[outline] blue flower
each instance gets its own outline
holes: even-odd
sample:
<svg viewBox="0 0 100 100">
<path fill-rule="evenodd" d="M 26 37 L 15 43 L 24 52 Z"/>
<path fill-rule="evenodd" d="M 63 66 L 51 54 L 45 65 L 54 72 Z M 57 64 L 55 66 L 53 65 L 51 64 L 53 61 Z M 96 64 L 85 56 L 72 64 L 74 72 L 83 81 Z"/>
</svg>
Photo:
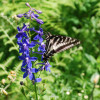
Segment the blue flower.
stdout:
<svg viewBox="0 0 100 100">
<path fill-rule="evenodd" d="M 21 30 L 19 27 L 17 27 L 18 31 L 18 35 L 17 33 L 16 37 L 18 40 L 18 41 L 22 40 L 23 37 L 27 37 L 26 38 L 28 37 L 25 31 L 29 31 L 29 28 L 28 30 L 27 25 L 23 24 L 23 26 Z"/>
<path fill-rule="evenodd" d="M 28 4 L 30 3 L 26 3 L 26 6 L 30 7 L 32 11 L 33 9 L 35 11 L 39 14 L 43 13 L 42 12 L 42 11 L 37 10 L 33 8 Z"/>
<path fill-rule="evenodd" d="M 47 63 L 46 61 L 45 66 L 44 68 L 47 69 L 45 70 L 51 72 L 49 67 L 51 67 L 51 66 L 48 61 Z"/>
<path fill-rule="evenodd" d="M 21 70 L 24 72 L 23 77 L 23 78 L 27 78 L 25 77 L 29 76 L 29 79 L 32 80 L 33 84 L 36 82 L 39 82 L 43 79 L 39 78 L 35 78 L 35 73 L 36 73 L 42 70 L 45 70 L 50 72 L 50 70 L 51 64 L 50 66 L 49 62 L 44 61 L 43 59 L 45 51 L 46 51 L 45 48 L 46 45 L 44 44 L 42 36 L 43 36 L 43 29 L 41 28 L 41 24 L 45 23 L 40 19 L 39 18 L 38 19 L 39 15 L 37 15 L 42 13 L 42 11 L 37 10 L 33 8 L 28 4 L 30 3 L 26 3 L 26 7 L 27 6 L 31 9 L 27 12 L 22 14 L 18 14 L 17 17 L 22 18 L 20 17 L 24 17 L 28 19 L 35 20 L 39 25 L 39 30 L 35 30 L 34 26 L 33 28 L 28 28 L 29 25 L 27 25 L 23 24 L 23 26 L 21 30 L 18 26 L 17 28 L 18 30 L 18 34 L 16 35 L 17 41 L 18 46 L 19 44 L 19 53 L 23 53 L 22 54 L 20 57 L 19 55 L 19 59 L 24 61 L 22 63 Z M 38 67 L 40 68 L 33 68 L 32 65 L 32 61 L 34 62 L 39 58 L 35 57 L 30 57 L 32 56 L 31 53 L 36 53 L 41 55 L 41 59 L 42 63 L 38 63 L 34 65 L 36 65 L 40 64 L 42 65 Z M 30 36 L 29 38 L 29 32 L 32 31 L 33 31 L 37 33 L 37 35 L 32 39 L 35 41 L 31 41 L 30 37 L 31 38 Z M 37 43 L 38 45 L 38 52 L 32 51 L 33 50 L 29 48 L 32 48 L 34 47 L 34 50 L 37 50 Z M 37 13 L 39 14 L 35 14 L 35 12 Z M 36 46 L 36 49 L 35 47 Z"/>
<path fill-rule="evenodd" d="M 38 19 L 39 15 L 33 13 L 35 12 L 31 10 L 33 9 L 30 10 L 27 12 L 23 14 L 19 14 L 16 16 L 20 18 L 23 17 L 23 16 L 28 19 L 31 18 L 31 20 L 34 19 L 40 24 L 41 24 L 45 23 L 40 19 Z M 34 10 L 36 11 L 40 13 L 38 10 Z"/>
<path fill-rule="evenodd" d="M 38 70 L 45 70 L 51 72 L 49 67 L 51 67 L 51 64 L 50 66 L 49 62 L 45 62 L 47 63 L 38 63 L 35 65 L 42 64 L 42 66 L 40 66 Z"/>
<path fill-rule="evenodd" d="M 38 71 L 39 70 L 35 68 L 31 68 L 27 66 L 25 67 L 27 68 L 21 67 L 21 69 L 24 73 L 23 78 L 26 78 L 29 74 L 29 79 L 32 80 L 33 80 L 34 76 L 33 77 L 33 73 L 37 73 Z"/>
<path fill-rule="evenodd" d="M 33 42 L 29 43 L 29 39 L 25 39 L 25 38 L 21 41 L 23 42 L 17 42 L 18 46 L 19 44 L 20 50 L 19 48 L 19 53 L 29 54 L 29 48 L 31 48 L 35 46 L 36 44 L 36 42 L 32 41 Z"/>
<path fill-rule="evenodd" d="M 37 59 L 37 57 L 30 57 L 28 54 L 27 56 L 23 55 L 18 57 L 20 58 L 18 59 L 23 60 L 22 67 L 25 67 L 23 66 L 28 65 L 28 67 L 30 67 L 31 69 L 32 65 L 31 61 L 36 61 Z"/>
<path fill-rule="evenodd" d="M 32 80 L 34 85 L 35 82 L 39 82 L 43 79 L 39 78 L 35 78 L 34 74 L 33 77 L 33 79 Z"/>
<path fill-rule="evenodd" d="M 40 51 L 45 52 L 46 50 L 45 49 L 45 45 L 43 41 L 42 43 L 38 43 L 41 45 L 38 47 L 38 51 Z"/>
<path fill-rule="evenodd" d="M 39 34 L 37 35 L 32 39 L 37 40 L 39 39 L 40 42 L 44 41 L 43 40 L 42 35 L 43 37 L 43 29 L 41 28 L 38 29 L 40 30 L 35 30 L 34 26 L 33 28 L 30 28 L 30 31 L 34 31 Z"/>
</svg>

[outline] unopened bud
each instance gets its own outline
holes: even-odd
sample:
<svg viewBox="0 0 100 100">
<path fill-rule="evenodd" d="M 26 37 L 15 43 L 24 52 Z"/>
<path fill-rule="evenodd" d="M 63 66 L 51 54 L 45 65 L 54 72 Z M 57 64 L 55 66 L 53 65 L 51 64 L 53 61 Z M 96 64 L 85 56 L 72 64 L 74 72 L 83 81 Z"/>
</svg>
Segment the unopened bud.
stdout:
<svg viewBox="0 0 100 100">
<path fill-rule="evenodd" d="M 35 11 L 39 14 L 41 14 L 43 12 L 35 9 Z"/>
<path fill-rule="evenodd" d="M 84 90 L 81 90 L 82 93 L 84 93 Z"/>
<path fill-rule="evenodd" d="M 3 94 L 8 95 L 8 94 L 3 88 L 2 92 Z"/>
<path fill-rule="evenodd" d="M 30 7 L 29 3 L 25 3 L 26 5 L 27 6 L 31 8 L 31 5 Z"/>
<path fill-rule="evenodd" d="M 18 20 L 20 19 L 16 16 L 18 15 L 15 15 L 11 17 L 14 18 L 12 19 Z"/>
<path fill-rule="evenodd" d="M 20 85 L 24 85 L 24 82 L 22 81 L 20 81 Z"/>
<path fill-rule="evenodd" d="M 82 76 L 86 75 L 84 74 L 86 73 L 81 73 Z"/>
<path fill-rule="evenodd" d="M 24 14 L 18 14 L 18 15 L 16 16 L 20 18 L 24 16 Z"/>
<path fill-rule="evenodd" d="M 17 73 L 14 71 L 9 72 L 12 74 L 13 74 Z"/>
<path fill-rule="evenodd" d="M 2 79 L 1 82 L 3 85 L 5 84 L 6 80 L 4 79 Z"/>
<path fill-rule="evenodd" d="M 14 71 L 9 72 L 11 73 L 11 76 L 16 76 L 16 72 Z"/>
<path fill-rule="evenodd" d="M 6 77 L 10 80 L 13 80 L 13 77 L 10 75 L 9 75 Z"/>
<path fill-rule="evenodd" d="M 99 80 L 99 75 L 96 75 L 93 81 L 95 85 L 96 84 L 97 84 Z"/>
<path fill-rule="evenodd" d="M 32 83 L 35 84 L 35 80 L 32 80 Z"/>
<path fill-rule="evenodd" d="M 78 96 L 82 96 L 82 94 L 80 93 L 78 93 Z"/>
<path fill-rule="evenodd" d="M 86 95 L 85 94 L 84 99 L 88 99 L 88 96 Z"/>
</svg>

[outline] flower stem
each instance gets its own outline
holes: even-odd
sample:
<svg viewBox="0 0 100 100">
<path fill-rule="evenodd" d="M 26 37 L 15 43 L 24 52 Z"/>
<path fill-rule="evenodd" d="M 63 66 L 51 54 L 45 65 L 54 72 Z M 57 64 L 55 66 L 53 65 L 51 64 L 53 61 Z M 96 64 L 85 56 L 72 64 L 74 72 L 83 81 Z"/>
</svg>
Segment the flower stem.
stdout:
<svg viewBox="0 0 100 100">
<path fill-rule="evenodd" d="M 95 84 L 94 83 L 91 93 L 89 100 L 93 100 L 93 93 L 95 88 Z"/>
<path fill-rule="evenodd" d="M 38 100 L 38 96 L 37 92 L 36 81 L 34 85 L 35 86 L 35 90 L 36 100 Z"/>
</svg>

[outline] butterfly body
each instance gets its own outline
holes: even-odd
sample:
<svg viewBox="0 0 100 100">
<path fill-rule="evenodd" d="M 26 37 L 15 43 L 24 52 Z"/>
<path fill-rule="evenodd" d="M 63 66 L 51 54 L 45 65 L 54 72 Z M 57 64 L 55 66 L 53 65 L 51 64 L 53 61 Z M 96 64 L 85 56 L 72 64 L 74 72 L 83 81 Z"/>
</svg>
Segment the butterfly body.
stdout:
<svg viewBox="0 0 100 100">
<path fill-rule="evenodd" d="M 74 39 L 70 37 L 61 36 L 59 35 L 60 36 L 56 35 L 51 35 L 49 32 L 46 37 L 46 49 L 45 47 L 46 51 L 43 56 L 43 59 L 46 63 L 48 59 L 56 53 L 61 52 L 70 48 L 71 48 L 76 45 L 80 44 L 80 41 L 76 39 Z"/>
</svg>

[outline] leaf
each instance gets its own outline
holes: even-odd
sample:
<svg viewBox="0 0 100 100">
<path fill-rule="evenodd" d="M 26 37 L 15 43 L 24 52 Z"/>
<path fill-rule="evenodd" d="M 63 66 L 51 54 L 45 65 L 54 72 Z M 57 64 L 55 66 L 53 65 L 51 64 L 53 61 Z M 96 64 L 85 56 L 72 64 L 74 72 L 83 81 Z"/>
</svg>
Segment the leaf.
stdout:
<svg viewBox="0 0 100 100">
<path fill-rule="evenodd" d="M 86 53 L 85 54 L 86 58 L 90 61 L 92 65 L 96 64 L 97 63 L 94 57 L 93 56 Z"/>
</svg>

